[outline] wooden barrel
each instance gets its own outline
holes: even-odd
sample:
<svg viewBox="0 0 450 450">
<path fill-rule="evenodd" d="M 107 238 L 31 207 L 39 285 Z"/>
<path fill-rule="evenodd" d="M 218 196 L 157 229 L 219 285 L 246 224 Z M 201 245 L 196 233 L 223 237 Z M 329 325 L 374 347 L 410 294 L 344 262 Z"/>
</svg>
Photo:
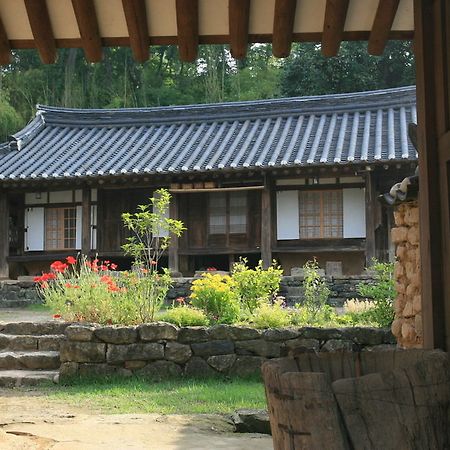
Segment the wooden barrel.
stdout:
<svg viewBox="0 0 450 450">
<path fill-rule="evenodd" d="M 264 363 L 262 367 L 274 446 L 274 450 L 379 450 L 401 450 L 450 449 L 450 360 L 448 354 L 440 351 L 410 350 L 391 350 L 375 352 L 304 353 L 292 358 L 273 359 Z"/>
</svg>

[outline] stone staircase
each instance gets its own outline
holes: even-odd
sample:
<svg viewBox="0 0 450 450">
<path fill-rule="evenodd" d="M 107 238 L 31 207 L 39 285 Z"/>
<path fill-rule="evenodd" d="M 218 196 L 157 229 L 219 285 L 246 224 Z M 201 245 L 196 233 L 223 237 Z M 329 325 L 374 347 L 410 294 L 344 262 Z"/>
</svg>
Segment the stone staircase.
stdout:
<svg viewBox="0 0 450 450">
<path fill-rule="evenodd" d="M 40 383 L 58 382 L 59 378 L 60 356 L 59 352 L 60 344 L 64 336 L 64 331 L 68 324 L 63 322 L 50 321 L 48 322 L 22 322 L 0 323 L 0 387 L 34 386 Z"/>
</svg>

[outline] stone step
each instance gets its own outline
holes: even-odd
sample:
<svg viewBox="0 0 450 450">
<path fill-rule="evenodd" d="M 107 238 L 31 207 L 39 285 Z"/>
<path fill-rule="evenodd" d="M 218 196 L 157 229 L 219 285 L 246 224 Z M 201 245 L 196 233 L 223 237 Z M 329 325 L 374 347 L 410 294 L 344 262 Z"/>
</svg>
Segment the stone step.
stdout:
<svg viewBox="0 0 450 450">
<path fill-rule="evenodd" d="M 65 339 L 65 335 L 24 335 L 4 334 L 0 333 L 0 351 L 21 351 L 26 350 L 55 351 L 59 351 L 61 341 Z"/>
<path fill-rule="evenodd" d="M 34 386 L 39 384 L 58 383 L 59 381 L 59 371 L 29 370 L 0 370 L 0 387 L 8 387 L 6 388 L 25 386 Z"/>
<path fill-rule="evenodd" d="M 23 369 L 42 370 L 48 370 L 59 369 L 60 365 L 60 357 L 59 352 L 55 351 L 0 351 L 0 369 L 9 370 Z"/>
<path fill-rule="evenodd" d="M 63 334 L 66 327 L 70 325 L 70 323 L 56 320 L 51 321 L 41 322 L 16 322 L 0 323 L 0 333 L 4 334 L 17 335 L 34 335 L 32 336 L 41 335 L 59 335 Z"/>
<path fill-rule="evenodd" d="M 299 296 L 303 295 L 304 291 L 305 290 L 301 287 L 289 286 L 286 289 L 286 293 L 290 296 Z"/>
</svg>

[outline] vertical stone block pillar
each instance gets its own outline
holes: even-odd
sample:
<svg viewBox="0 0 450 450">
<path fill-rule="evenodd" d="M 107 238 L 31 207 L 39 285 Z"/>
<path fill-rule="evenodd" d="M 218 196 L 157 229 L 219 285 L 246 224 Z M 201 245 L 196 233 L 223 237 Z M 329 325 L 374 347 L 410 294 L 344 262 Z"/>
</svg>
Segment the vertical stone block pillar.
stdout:
<svg viewBox="0 0 450 450">
<path fill-rule="evenodd" d="M 419 205 L 415 202 L 401 204 L 397 206 L 394 214 L 395 226 L 391 231 L 392 240 L 396 246 L 396 258 L 394 274 L 397 294 L 394 304 L 395 312 L 395 317 L 392 327 L 392 331 L 397 340 L 399 346 L 405 348 L 420 348 L 423 344 L 422 321 L 421 279 L 420 270 L 419 227 Z"/>
</svg>

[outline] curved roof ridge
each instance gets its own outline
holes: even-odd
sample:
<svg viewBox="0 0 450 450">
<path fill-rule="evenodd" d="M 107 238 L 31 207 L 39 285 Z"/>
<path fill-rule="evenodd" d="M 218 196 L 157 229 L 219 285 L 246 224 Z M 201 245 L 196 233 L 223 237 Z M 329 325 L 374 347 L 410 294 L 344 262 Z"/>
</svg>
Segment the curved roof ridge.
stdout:
<svg viewBox="0 0 450 450">
<path fill-rule="evenodd" d="M 73 126 L 121 126 L 157 123 L 167 123 L 227 120 L 234 120 L 242 118 L 251 119 L 284 115 L 321 114 L 350 111 L 381 109 L 392 107 L 399 107 L 415 103 L 415 86 L 359 92 L 273 99 L 205 104 L 165 106 L 153 107 L 106 109 L 82 109 L 37 105 L 37 115 L 43 115 L 46 123 L 58 125 Z"/>
</svg>

